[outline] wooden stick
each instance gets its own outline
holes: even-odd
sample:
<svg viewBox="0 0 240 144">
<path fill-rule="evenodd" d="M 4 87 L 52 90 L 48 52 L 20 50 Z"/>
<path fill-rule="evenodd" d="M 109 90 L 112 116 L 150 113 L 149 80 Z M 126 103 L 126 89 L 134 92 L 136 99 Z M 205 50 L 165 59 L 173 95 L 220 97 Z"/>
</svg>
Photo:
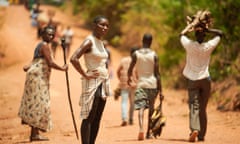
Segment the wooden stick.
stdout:
<svg viewBox="0 0 240 144">
<path fill-rule="evenodd" d="M 68 71 L 65 72 L 66 76 L 67 88 L 68 95 L 68 99 L 70 107 L 72 118 L 75 131 L 77 139 L 79 140 L 78 132 L 75 119 L 73 110 L 72 105 L 70 94 L 69 82 L 68 75 Z M 61 45 L 63 49 L 64 57 L 64 62 L 66 65 L 66 53 L 65 48 L 66 50 L 65 43 L 65 39 L 61 39 Z"/>
</svg>

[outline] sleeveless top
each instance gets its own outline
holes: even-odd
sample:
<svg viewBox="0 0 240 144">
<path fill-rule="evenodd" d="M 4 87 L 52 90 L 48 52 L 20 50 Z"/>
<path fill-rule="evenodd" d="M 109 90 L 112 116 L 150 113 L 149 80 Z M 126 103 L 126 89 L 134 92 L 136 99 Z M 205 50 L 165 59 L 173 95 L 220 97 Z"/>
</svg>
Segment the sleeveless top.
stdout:
<svg viewBox="0 0 240 144">
<path fill-rule="evenodd" d="M 40 54 L 40 49 L 43 44 L 44 44 L 44 42 L 40 42 L 37 46 L 34 51 L 34 54 L 33 59 L 39 58 L 43 58 L 43 55 Z"/>
<path fill-rule="evenodd" d="M 30 67 L 26 73 L 26 77 L 23 96 L 22 97 L 21 103 L 18 114 L 24 122 L 31 126 L 33 126 L 40 129 L 44 131 L 48 131 L 52 129 L 51 109 L 50 106 L 50 95 L 49 88 L 50 84 L 49 84 L 51 72 L 51 68 L 48 64 L 45 58 L 40 54 L 40 50 L 41 46 L 45 44 L 45 42 L 40 42 L 35 49 L 33 59 Z"/>
<path fill-rule="evenodd" d="M 84 58 L 86 67 L 88 72 L 91 72 L 92 70 L 96 70 L 100 73 L 100 77 L 104 79 L 106 79 L 108 76 L 108 71 L 106 65 L 106 64 L 108 57 L 108 53 L 107 53 L 105 48 L 104 47 L 103 42 L 92 35 L 90 35 L 85 39 L 89 39 L 92 43 L 92 47 L 91 52 L 84 54 Z"/>
<path fill-rule="evenodd" d="M 89 35 L 86 39 L 86 40 L 90 40 L 92 43 L 91 51 L 89 53 L 85 53 L 84 55 L 84 59 L 85 65 L 87 69 L 87 73 L 91 73 L 93 70 L 97 70 L 100 74 L 97 78 L 93 79 L 86 79 L 82 76 L 82 93 L 80 97 L 79 103 L 80 107 L 81 105 L 80 118 L 85 119 L 87 118 L 92 108 L 92 106 L 94 99 L 95 93 L 97 89 L 101 84 L 102 86 L 102 92 L 101 97 L 109 96 L 110 94 L 108 71 L 106 67 L 106 63 L 108 58 L 108 55 L 104 47 L 103 42 L 92 35 Z"/>
<path fill-rule="evenodd" d="M 136 64 L 136 68 L 138 76 L 138 80 L 137 87 L 140 88 L 146 88 L 153 89 L 157 88 L 157 80 L 155 76 L 154 75 L 154 58 L 156 55 L 156 53 L 152 50 L 148 48 L 143 48 L 139 50 L 135 51 L 137 59 Z"/>
</svg>

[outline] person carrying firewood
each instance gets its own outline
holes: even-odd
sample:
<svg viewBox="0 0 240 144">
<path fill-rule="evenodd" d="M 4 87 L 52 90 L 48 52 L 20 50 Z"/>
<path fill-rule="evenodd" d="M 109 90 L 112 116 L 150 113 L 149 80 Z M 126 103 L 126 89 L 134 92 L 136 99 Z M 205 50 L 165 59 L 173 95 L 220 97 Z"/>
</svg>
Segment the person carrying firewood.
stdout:
<svg viewBox="0 0 240 144">
<path fill-rule="evenodd" d="M 186 52 L 186 64 L 183 71 L 183 74 L 187 80 L 188 86 L 187 85 L 189 98 L 188 102 L 189 106 L 189 114 L 190 126 L 191 134 L 190 132 L 189 142 L 195 142 L 196 138 L 198 138 L 198 141 L 204 141 L 207 129 L 207 115 L 206 111 L 208 100 L 210 96 L 211 88 L 211 80 L 209 72 L 209 66 L 211 53 L 212 53 L 219 43 L 221 38 L 223 35 L 222 31 L 220 30 L 210 28 L 212 24 L 212 20 L 211 13 L 206 10 L 204 11 L 198 11 L 195 15 L 191 17 L 187 17 L 187 25 L 180 34 L 180 41 L 182 45 Z M 190 32 L 195 32 L 195 40 L 190 39 L 185 35 Z M 211 34 L 215 36 L 211 39 L 205 41 L 206 34 Z"/>
</svg>

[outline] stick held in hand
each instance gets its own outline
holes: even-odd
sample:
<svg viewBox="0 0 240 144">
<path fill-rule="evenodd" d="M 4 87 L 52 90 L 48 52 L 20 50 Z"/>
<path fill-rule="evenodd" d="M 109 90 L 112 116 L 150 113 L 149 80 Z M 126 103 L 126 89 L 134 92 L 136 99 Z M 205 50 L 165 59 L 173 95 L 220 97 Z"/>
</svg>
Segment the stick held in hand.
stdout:
<svg viewBox="0 0 240 144">
<path fill-rule="evenodd" d="M 65 72 L 66 76 L 67 88 L 68 95 L 68 99 L 70 107 L 72 118 L 75 131 L 77 139 L 79 140 L 78 132 L 75 119 L 73 110 L 72 105 L 70 93 L 69 82 L 68 75 L 68 71 Z M 66 50 L 65 43 L 65 39 L 62 38 L 61 41 L 61 45 L 63 49 L 64 59 L 64 64 L 66 64 L 66 52 L 65 48 Z"/>
</svg>

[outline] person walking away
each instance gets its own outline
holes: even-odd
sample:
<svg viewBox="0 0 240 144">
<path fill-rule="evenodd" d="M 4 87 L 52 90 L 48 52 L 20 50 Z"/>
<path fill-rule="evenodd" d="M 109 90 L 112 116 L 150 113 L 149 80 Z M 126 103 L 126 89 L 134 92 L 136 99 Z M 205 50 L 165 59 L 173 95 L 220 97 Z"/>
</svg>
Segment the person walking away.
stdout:
<svg viewBox="0 0 240 144">
<path fill-rule="evenodd" d="M 61 40 L 61 36 L 59 28 L 60 30 L 60 23 L 56 22 L 51 22 L 53 23 L 47 24 L 55 28 L 56 31 L 55 36 L 51 43 L 51 47 L 53 54 L 54 59 L 56 56 L 57 51 L 58 47 L 59 46 L 61 42 L 60 43 Z"/>
<path fill-rule="evenodd" d="M 103 36 L 107 34 L 109 26 L 109 22 L 107 18 L 103 16 L 96 16 L 93 21 L 93 31 L 83 42 L 80 46 L 73 54 L 70 59 L 71 62 L 75 69 L 81 74 L 82 78 L 82 93 L 80 97 L 80 101 L 79 104 L 81 108 L 80 116 L 82 119 L 81 128 L 81 136 L 82 144 L 95 144 L 96 138 L 98 133 L 102 115 L 106 103 L 106 99 L 109 94 L 109 78 L 108 71 L 106 67 L 106 63 L 108 58 L 108 55 L 104 47 L 102 40 Z M 86 71 L 83 67 L 79 60 L 82 56 L 84 58 L 86 69 Z"/>
<path fill-rule="evenodd" d="M 69 25 L 68 27 L 67 25 L 67 28 L 63 30 L 62 34 L 62 38 L 66 39 L 65 40 L 66 48 L 66 52 L 68 58 L 70 51 L 70 50 L 72 43 L 74 32 Z"/>
<path fill-rule="evenodd" d="M 45 14 L 47 13 L 43 11 L 40 13 L 39 14 L 37 18 L 37 39 L 39 39 L 43 36 L 41 36 L 43 28 L 47 26 L 49 21 L 49 18 L 47 14 Z"/>
<path fill-rule="evenodd" d="M 128 80 L 128 69 L 130 65 L 131 60 L 131 56 L 128 56 L 127 56 L 122 58 L 118 67 L 117 71 L 117 75 L 119 82 L 119 86 L 118 86 L 121 90 L 121 111 L 122 121 L 121 126 L 126 126 L 127 124 L 127 118 L 129 118 L 129 123 L 131 126 L 133 123 L 134 104 L 134 97 L 136 86 L 137 79 L 136 77 L 135 70 L 132 77 L 134 78 L 134 79 L 131 84 L 131 86 L 129 86 L 127 82 Z M 130 55 L 131 55 L 138 49 L 136 48 L 132 48 L 130 52 Z M 127 111 L 128 105 L 128 98 L 129 100 L 129 105 L 130 103 L 129 110 L 129 117 L 127 115 L 128 109 Z"/>
<path fill-rule="evenodd" d="M 62 71 L 67 71 L 68 67 L 67 65 L 61 66 L 57 65 L 54 61 L 51 55 L 51 50 L 49 44 L 54 37 L 55 32 L 53 28 L 49 27 L 45 27 L 43 30 L 42 40 L 35 49 L 33 59 L 31 63 L 23 68 L 26 73 L 26 77 L 23 96 L 22 97 L 21 103 L 18 114 L 22 121 L 22 124 L 26 124 L 30 126 L 31 130 L 30 141 L 44 141 L 49 139 L 40 135 L 40 131 L 46 132 L 52 129 L 52 124 L 50 108 L 50 102 L 49 83 L 51 71 L 52 68 Z"/>
<path fill-rule="evenodd" d="M 49 18 L 48 24 L 47 25 L 55 28 L 56 31 L 55 36 L 51 43 L 51 50 L 52 48 L 54 59 L 56 56 L 57 49 L 59 45 L 61 42 L 61 30 L 60 32 L 61 23 L 57 21 L 54 20 L 54 19 L 56 12 L 53 10 L 49 10 L 48 9 L 47 14 Z"/>
<path fill-rule="evenodd" d="M 135 94 L 135 109 L 139 111 L 138 115 L 139 123 L 139 129 L 138 140 L 144 140 L 144 131 L 143 126 L 144 110 L 148 108 L 149 109 L 148 118 L 148 126 L 146 134 L 146 139 L 149 139 L 153 137 L 150 134 L 150 127 L 151 115 L 153 115 L 155 99 L 159 93 L 160 99 L 160 101 L 163 97 L 161 92 L 162 92 L 161 84 L 160 79 L 160 74 L 159 70 L 158 57 L 155 51 L 151 50 L 150 48 L 152 41 L 152 35 L 148 33 L 145 33 L 142 40 L 143 46 L 132 55 L 132 60 L 130 64 L 130 66 L 128 70 L 128 84 L 131 85 L 131 78 L 134 66 L 137 72 L 138 79 L 137 86 Z"/>
<path fill-rule="evenodd" d="M 30 11 L 31 25 L 32 26 L 34 27 L 38 27 L 38 23 L 37 18 L 38 20 L 38 15 L 43 11 L 41 10 L 40 9 L 40 3 L 36 3 L 38 4 L 34 4 L 32 10 Z"/>
<path fill-rule="evenodd" d="M 220 41 L 221 36 L 223 35 L 222 31 L 215 29 L 210 29 L 207 24 L 202 23 L 199 21 L 193 26 L 187 25 L 185 29 L 181 32 L 180 37 L 180 41 L 182 45 L 186 52 L 186 64 L 183 71 L 183 75 L 186 77 L 188 85 L 188 93 L 189 101 L 188 99 L 189 107 L 190 131 L 191 131 L 189 139 L 190 142 L 195 142 L 196 138 L 198 138 L 198 141 L 204 141 L 207 129 L 207 112 L 206 112 L 208 100 L 210 96 L 211 88 L 211 80 L 210 75 L 208 69 L 209 69 L 210 57 L 211 54 L 216 47 Z M 191 31 L 191 27 L 195 33 L 196 41 L 190 39 L 185 35 Z M 204 41 L 207 33 L 215 35 L 213 38 L 205 42 Z"/>
<path fill-rule="evenodd" d="M 33 27 L 37 27 L 37 19 L 39 12 L 37 8 L 37 5 L 34 5 L 32 10 L 30 12 L 31 26 Z"/>
</svg>

